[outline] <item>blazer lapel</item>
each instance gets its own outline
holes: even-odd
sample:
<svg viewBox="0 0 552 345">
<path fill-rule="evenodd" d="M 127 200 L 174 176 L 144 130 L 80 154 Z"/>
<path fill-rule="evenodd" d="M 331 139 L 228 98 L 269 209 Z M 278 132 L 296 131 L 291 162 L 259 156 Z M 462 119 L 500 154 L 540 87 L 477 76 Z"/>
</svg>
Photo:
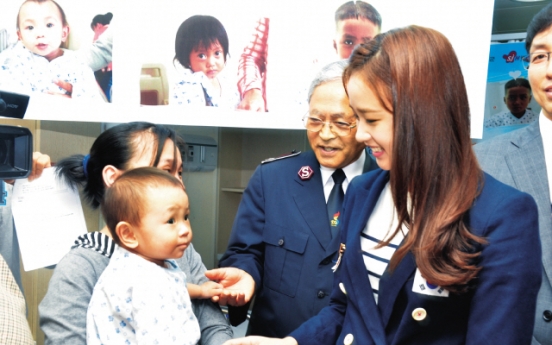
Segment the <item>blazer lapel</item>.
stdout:
<svg viewBox="0 0 552 345">
<path fill-rule="evenodd" d="M 380 281 L 380 292 L 378 302 L 378 306 L 384 327 L 386 327 L 393 310 L 394 304 L 400 291 L 417 268 L 414 256 L 409 252 L 401 261 L 394 271 L 386 270 Z"/>
<path fill-rule="evenodd" d="M 301 180 L 297 174 L 293 181 L 301 187 L 293 188 L 293 198 L 299 211 L 308 225 L 311 231 L 323 248 L 328 248 L 332 239 L 329 221 L 326 210 L 326 205 L 319 165 L 315 158 L 314 154 L 305 161 L 305 165 L 310 166 L 314 171 L 312 177 L 307 180 Z"/>
<path fill-rule="evenodd" d="M 343 262 L 345 272 L 342 276 L 347 291 L 349 302 L 354 304 L 360 313 L 371 336 L 375 344 L 386 344 L 384 328 L 372 291 L 363 258 L 360 243 L 360 235 L 366 226 L 368 218 L 372 212 L 385 185 L 388 181 L 388 172 L 382 172 L 374 181 L 368 190 L 364 189 L 356 191 L 355 198 L 354 209 L 347 213 L 350 215 L 359 215 L 355 218 L 350 217 L 347 227 L 346 250 L 347 255 Z"/>
<path fill-rule="evenodd" d="M 539 221 L 540 235 L 542 247 L 543 265 L 548 277 L 552 277 L 552 226 L 549 184 L 542 140 L 538 121 L 534 121 L 536 122 L 524 130 L 519 130 L 519 136 L 512 140 L 509 154 L 505 156 L 506 162 L 513 178 L 516 188 L 532 195 L 539 206 Z"/>
</svg>

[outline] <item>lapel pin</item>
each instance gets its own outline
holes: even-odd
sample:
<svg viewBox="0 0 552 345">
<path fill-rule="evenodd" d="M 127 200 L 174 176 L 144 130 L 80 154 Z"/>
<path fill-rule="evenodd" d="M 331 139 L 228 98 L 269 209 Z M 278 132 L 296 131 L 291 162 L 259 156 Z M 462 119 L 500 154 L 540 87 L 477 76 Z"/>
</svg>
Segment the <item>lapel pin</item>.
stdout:
<svg viewBox="0 0 552 345">
<path fill-rule="evenodd" d="M 346 335 L 344 339 L 344 345 L 352 345 L 354 341 L 354 337 L 352 333 L 351 335 L 350 333 Z"/>
<path fill-rule="evenodd" d="M 423 308 L 417 308 L 412 312 L 412 316 L 414 320 L 418 321 L 422 321 L 426 318 L 427 314 L 426 310 Z"/>
<path fill-rule="evenodd" d="M 300 180 L 307 180 L 311 178 L 314 172 L 312 168 L 309 166 L 302 166 L 298 172 L 298 176 L 302 179 Z"/>
</svg>

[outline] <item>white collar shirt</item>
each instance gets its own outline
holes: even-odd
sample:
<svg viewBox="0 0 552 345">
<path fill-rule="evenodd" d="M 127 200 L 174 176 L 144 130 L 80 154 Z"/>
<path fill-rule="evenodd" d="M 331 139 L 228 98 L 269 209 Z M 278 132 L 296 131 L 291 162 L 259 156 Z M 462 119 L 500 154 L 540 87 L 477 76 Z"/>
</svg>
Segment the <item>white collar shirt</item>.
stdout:
<svg viewBox="0 0 552 345">
<path fill-rule="evenodd" d="M 539 118 L 539 126 L 543 144 L 545 162 L 547 169 L 547 175 L 550 193 L 552 197 L 552 138 L 552 121 L 547 118 L 541 110 Z"/>
<path fill-rule="evenodd" d="M 350 182 L 353 178 L 362 174 L 366 158 L 366 150 L 363 150 L 359 158 L 354 162 L 343 168 L 342 169 L 346 176 L 345 180 L 343 181 L 342 186 L 344 193 L 346 193 L 348 186 Z M 332 189 L 334 185 L 334 182 L 332 176 L 333 173 L 336 169 L 325 167 L 321 165 L 320 167 L 322 183 L 323 183 L 325 199 L 327 202 Z"/>
</svg>

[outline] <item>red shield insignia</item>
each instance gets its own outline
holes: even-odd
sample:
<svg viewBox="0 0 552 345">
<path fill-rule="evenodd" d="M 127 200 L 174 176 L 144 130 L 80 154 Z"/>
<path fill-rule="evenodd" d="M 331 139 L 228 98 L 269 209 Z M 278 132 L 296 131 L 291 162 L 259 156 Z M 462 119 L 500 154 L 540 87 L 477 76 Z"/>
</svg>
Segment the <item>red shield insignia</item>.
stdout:
<svg viewBox="0 0 552 345">
<path fill-rule="evenodd" d="M 312 168 L 309 166 L 303 166 L 298 172 L 299 177 L 303 180 L 307 180 L 311 178 L 314 172 Z"/>
</svg>

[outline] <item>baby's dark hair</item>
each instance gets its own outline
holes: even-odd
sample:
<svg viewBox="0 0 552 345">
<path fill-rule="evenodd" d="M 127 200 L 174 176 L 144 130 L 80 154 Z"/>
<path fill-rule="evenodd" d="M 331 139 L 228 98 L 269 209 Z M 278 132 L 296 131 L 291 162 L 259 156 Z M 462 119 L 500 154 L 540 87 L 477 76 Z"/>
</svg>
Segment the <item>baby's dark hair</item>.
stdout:
<svg viewBox="0 0 552 345">
<path fill-rule="evenodd" d="M 507 82 L 504 87 L 505 95 L 509 89 L 515 87 L 520 87 L 518 86 L 524 87 L 528 89 L 530 94 L 532 89 L 528 80 L 524 78 L 515 78 L 517 79 L 512 79 Z"/>
<path fill-rule="evenodd" d="M 148 208 L 148 190 L 164 187 L 173 188 L 180 188 L 184 193 L 184 187 L 178 179 L 164 171 L 153 167 L 142 167 L 129 170 L 122 174 L 105 193 L 104 200 L 101 206 L 101 211 L 107 226 L 115 242 L 120 245 L 120 240 L 116 232 L 116 227 L 118 223 L 123 221 L 135 226 L 139 226 Z"/>
<path fill-rule="evenodd" d="M 68 24 L 66 16 L 64 11 L 62 8 L 56 1 L 52 0 L 25 0 L 21 5 L 18 12 L 16 26 L 17 30 L 19 30 L 20 29 L 19 22 L 20 13 L 22 6 L 29 2 L 42 3 L 48 2 L 52 2 L 58 9 L 60 13 L 62 21 L 63 26 L 68 26 Z"/>
<path fill-rule="evenodd" d="M 113 13 L 109 12 L 105 14 L 99 14 L 95 16 L 94 17 L 91 23 L 91 29 L 94 30 L 94 27 L 98 24 L 106 25 L 110 24 L 111 21 L 113 17 Z"/>
<path fill-rule="evenodd" d="M 214 17 L 206 15 L 195 15 L 185 20 L 180 26 L 177 32 L 175 42 L 175 55 L 174 60 L 179 62 L 184 67 L 189 68 L 190 64 L 190 54 L 194 49 L 202 46 L 208 48 L 210 45 L 218 42 L 222 46 L 225 62 L 229 54 L 229 41 L 227 33 L 224 27 L 220 21 Z"/>
<path fill-rule="evenodd" d="M 356 19 L 363 18 L 368 20 L 375 24 L 380 30 L 381 28 L 382 20 L 381 16 L 377 10 L 371 5 L 363 1 L 350 1 L 343 4 L 336 10 L 335 15 L 335 20 L 336 24 L 340 21 L 348 19 Z"/>
<path fill-rule="evenodd" d="M 106 188 L 103 177 L 103 171 L 104 167 L 111 165 L 120 170 L 129 170 L 128 162 L 137 155 L 144 154 L 136 151 L 142 146 L 145 150 L 152 149 L 154 160 L 150 163 L 153 167 L 157 166 L 166 140 L 171 139 L 183 159 L 185 152 L 185 145 L 183 139 L 172 130 L 164 126 L 145 122 L 132 122 L 118 125 L 108 129 L 99 135 L 93 144 L 88 155 L 77 154 L 61 160 L 56 163 L 56 173 L 59 178 L 65 180 L 74 188 L 82 186 L 85 199 L 93 209 L 97 208 L 102 204 Z M 146 145 L 138 145 L 145 140 L 152 140 Z M 173 165 L 177 164 L 176 149 Z"/>
</svg>

